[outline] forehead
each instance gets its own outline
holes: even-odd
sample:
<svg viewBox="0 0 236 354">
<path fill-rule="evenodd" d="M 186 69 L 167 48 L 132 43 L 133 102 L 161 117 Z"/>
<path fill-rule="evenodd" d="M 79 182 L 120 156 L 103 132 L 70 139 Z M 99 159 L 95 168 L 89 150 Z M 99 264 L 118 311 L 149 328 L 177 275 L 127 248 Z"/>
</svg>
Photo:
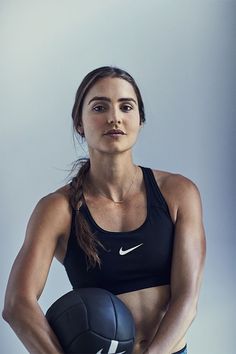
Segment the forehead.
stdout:
<svg viewBox="0 0 236 354">
<path fill-rule="evenodd" d="M 105 96 L 114 100 L 118 99 L 122 97 L 128 97 L 132 98 L 137 99 L 136 96 L 133 86 L 127 81 L 123 79 L 119 78 L 113 78 L 107 77 L 109 78 L 103 78 L 98 80 L 90 89 L 87 94 L 85 98 L 85 102 L 88 102 L 92 97 L 97 96 Z"/>
</svg>

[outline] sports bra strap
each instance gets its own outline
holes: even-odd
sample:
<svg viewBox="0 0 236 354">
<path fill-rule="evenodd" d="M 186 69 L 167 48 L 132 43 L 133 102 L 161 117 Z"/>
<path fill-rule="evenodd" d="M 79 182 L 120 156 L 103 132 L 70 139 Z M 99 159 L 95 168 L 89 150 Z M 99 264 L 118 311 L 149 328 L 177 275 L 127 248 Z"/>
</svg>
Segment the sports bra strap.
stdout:
<svg viewBox="0 0 236 354">
<path fill-rule="evenodd" d="M 153 205 L 161 207 L 165 210 L 168 211 L 168 206 L 166 201 L 162 193 L 161 192 L 159 187 L 157 183 L 152 169 L 148 167 L 144 167 L 140 166 L 142 169 L 144 173 L 144 178 L 146 178 L 148 183 L 146 183 L 146 186 L 148 186 L 149 192 L 148 190 L 149 196 L 150 205 Z"/>
</svg>

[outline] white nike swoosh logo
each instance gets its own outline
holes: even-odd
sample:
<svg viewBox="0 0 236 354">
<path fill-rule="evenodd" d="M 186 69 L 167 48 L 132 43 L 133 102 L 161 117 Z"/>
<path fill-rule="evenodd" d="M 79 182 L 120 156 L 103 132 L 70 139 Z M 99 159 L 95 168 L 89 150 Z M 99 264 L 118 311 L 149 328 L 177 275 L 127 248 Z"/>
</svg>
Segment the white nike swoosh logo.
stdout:
<svg viewBox="0 0 236 354">
<path fill-rule="evenodd" d="M 121 255 L 125 255 L 130 252 L 139 247 L 144 244 L 142 243 L 129 249 L 125 250 L 122 249 L 123 247 L 120 248 L 119 253 Z"/>
<path fill-rule="evenodd" d="M 102 354 L 102 352 L 103 348 L 100 350 L 95 354 Z M 120 352 L 115 354 L 122 354 L 126 352 L 127 351 L 124 351 Z M 114 354 L 114 353 L 113 352 L 113 354 Z"/>
<path fill-rule="evenodd" d="M 125 351 L 121 351 L 123 352 L 116 353 L 116 349 L 117 349 L 119 342 L 115 340 L 111 340 L 111 342 L 108 352 L 108 354 L 112 354 L 117 353 L 115 354 L 122 354 L 127 352 Z M 103 348 L 99 350 L 96 354 L 102 354 L 102 350 L 105 348 Z"/>
</svg>

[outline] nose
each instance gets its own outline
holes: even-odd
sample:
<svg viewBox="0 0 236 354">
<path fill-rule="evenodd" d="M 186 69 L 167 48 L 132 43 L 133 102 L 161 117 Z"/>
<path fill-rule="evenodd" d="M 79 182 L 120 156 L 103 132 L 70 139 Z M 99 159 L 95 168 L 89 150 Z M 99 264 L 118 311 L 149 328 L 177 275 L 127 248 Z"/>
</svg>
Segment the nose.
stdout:
<svg viewBox="0 0 236 354">
<path fill-rule="evenodd" d="M 119 111 L 118 113 L 114 108 L 111 113 L 108 116 L 108 121 L 109 125 L 111 123 L 119 124 L 121 123 L 121 119 L 119 115 Z"/>
</svg>

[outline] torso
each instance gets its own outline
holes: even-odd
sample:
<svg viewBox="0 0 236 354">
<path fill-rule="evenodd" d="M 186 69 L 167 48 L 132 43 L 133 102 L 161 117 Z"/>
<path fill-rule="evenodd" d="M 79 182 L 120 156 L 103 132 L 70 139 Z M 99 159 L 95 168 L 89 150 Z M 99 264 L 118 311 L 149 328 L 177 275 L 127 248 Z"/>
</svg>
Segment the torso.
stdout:
<svg viewBox="0 0 236 354">
<path fill-rule="evenodd" d="M 134 318 L 136 330 L 136 335 L 134 348 L 132 354 L 141 354 L 152 340 L 167 309 L 170 299 L 170 285 L 164 285 L 130 292 L 117 295 L 126 305 L 130 310 Z M 133 195 L 124 203 L 114 205 L 114 203 L 101 197 L 103 208 L 100 208 L 101 204 L 100 198 L 93 199 L 91 196 L 86 195 L 86 189 L 84 192 L 86 203 L 94 219 L 99 226 L 108 231 L 128 231 L 136 229 L 144 222 L 147 213 L 146 196 L 144 182 L 142 178 L 142 173 L 140 170 L 139 185 L 136 186 L 137 193 Z M 169 172 L 157 170 L 153 170 L 156 181 L 167 203 L 172 221 L 176 222 L 177 212 L 178 204 L 177 206 L 174 190 L 176 184 L 174 182 L 176 175 Z M 55 256 L 62 263 L 66 252 L 67 244 L 70 232 L 70 222 L 68 222 L 67 232 L 58 244 Z M 54 192 L 61 193 L 68 199 L 68 184 Z M 173 352 L 180 350 L 186 342 L 184 337 L 176 346 L 173 350 Z"/>
</svg>

